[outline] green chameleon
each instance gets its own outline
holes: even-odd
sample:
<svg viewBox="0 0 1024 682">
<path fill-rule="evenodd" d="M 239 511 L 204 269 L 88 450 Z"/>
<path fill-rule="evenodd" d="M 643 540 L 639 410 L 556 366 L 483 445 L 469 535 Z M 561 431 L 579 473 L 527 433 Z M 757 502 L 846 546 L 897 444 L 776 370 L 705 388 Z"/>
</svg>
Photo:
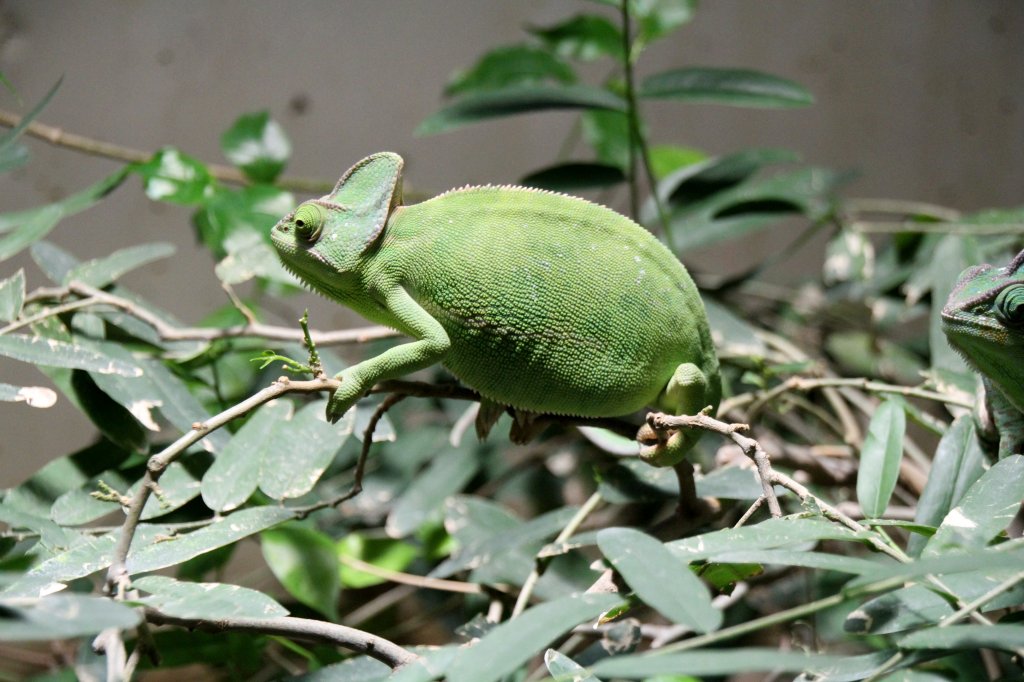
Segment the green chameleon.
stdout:
<svg viewBox="0 0 1024 682">
<path fill-rule="evenodd" d="M 476 428 L 483 438 L 506 407 L 526 424 L 536 415 L 603 417 L 627 415 L 649 406 L 676 415 L 717 408 L 721 393 L 718 363 L 700 295 L 686 270 L 670 251 L 646 230 L 612 210 L 575 197 L 515 186 L 457 188 L 415 205 L 401 206 L 402 157 L 385 151 L 363 159 L 346 172 L 330 195 L 303 203 L 273 227 L 271 238 L 285 266 L 315 291 L 378 323 L 391 327 L 414 339 L 344 370 L 327 407 L 328 420 L 335 421 L 378 381 L 394 378 L 439 363 L 483 397 Z M 699 436 L 683 430 L 659 440 L 647 430 L 640 456 L 659 467 L 678 464 Z"/>
<path fill-rule="evenodd" d="M 995 430 L 999 440 L 998 452 L 1000 458 L 1024 451 L 1024 250 L 1004 268 L 985 265 L 971 267 L 962 273 L 941 314 L 942 327 L 950 343 L 980 375 L 985 391 L 983 427 L 982 432 Z"/>
</svg>

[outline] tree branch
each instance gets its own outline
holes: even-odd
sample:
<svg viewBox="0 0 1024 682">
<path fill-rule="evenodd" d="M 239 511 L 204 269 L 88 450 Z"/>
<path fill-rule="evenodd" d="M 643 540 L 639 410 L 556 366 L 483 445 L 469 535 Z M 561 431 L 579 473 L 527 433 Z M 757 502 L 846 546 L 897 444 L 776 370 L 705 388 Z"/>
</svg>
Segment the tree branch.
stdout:
<svg viewBox="0 0 1024 682">
<path fill-rule="evenodd" d="M 159 625 L 172 625 L 211 632 L 244 632 L 267 635 L 272 635 L 338 646 L 367 655 L 380 661 L 393 669 L 417 660 L 418 656 L 388 640 L 364 631 L 333 623 L 296 617 L 250 618 L 239 617 L 210 620 L 204 619 L 182 618 L 165 614 L 147 607 L 144 612 L 147 622 Z"/>
</svg>

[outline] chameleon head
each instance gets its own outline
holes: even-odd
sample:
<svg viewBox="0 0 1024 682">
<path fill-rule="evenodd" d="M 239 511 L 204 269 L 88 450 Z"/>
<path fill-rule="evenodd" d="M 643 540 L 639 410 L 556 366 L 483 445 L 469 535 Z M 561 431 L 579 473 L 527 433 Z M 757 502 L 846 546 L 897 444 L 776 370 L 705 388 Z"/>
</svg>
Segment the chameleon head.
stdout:
<svg viewBox="0 0 1024 682">
<path fill-rule="evenodd" d="M 975 266 L 962 273 L 941 314 L 942 328 L 952 346 L 975 368 L 994 382 L 1018 410 L 1024 411 L 1024 400 L 1020 388 L 1024 383 L 1024 364 L 1019 359 L 1024 353 L 1024 250 L 1004 269 L 989 265 Z"/>
<path fill-rule="evenodd" d="M 381 236 L 390 213 L 400 201 L 402 158 L 395 154 L 384 152 L 363 159 L 345 174 L 331 193 L 320 198 L 304 202 L 297 209 L 280 220 L 271 231 L 271 240 L 285 266 L 314 290 L 337 300 L 345 298 L 344 293 L 355 284 L 346 277 L 356 278 L 364 254 Z"/>
</svg>

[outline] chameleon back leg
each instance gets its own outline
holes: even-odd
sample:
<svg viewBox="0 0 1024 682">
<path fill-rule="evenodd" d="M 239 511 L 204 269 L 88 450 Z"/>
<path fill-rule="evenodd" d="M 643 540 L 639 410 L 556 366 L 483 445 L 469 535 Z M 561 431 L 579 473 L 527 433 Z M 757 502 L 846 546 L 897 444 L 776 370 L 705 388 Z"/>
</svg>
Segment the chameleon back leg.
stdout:
<svg viewBox="0 0 1024 682">
<path fill-rule="evenodd" d="M 694 415 L 710 405 L 716 405 L 718 401 L 718 389 L 709 385 L 708 379 L 698 366 L 691 363 L 683 363 L 677 367 L 667 384 L 656 406 L 660 410 L 673 415 Z M 666 440 L 661 439 L 646 423 L 638 433 L 637 438 L 641 445 L 640 457 L 649 463 L 658 466 L 672 466 L 680 462 L 700 437 L 700 433 L 684 429 L 671 433 Z"/>
</svg>

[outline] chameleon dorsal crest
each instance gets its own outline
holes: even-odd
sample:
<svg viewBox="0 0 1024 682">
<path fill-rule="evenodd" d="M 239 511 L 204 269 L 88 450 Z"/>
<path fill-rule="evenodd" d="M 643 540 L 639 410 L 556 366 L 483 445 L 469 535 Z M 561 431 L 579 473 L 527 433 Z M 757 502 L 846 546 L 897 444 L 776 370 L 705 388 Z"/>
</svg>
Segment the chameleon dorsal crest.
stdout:
<svg viewBox="0 0 1024 682">
<path fill-rule="evenodd" d="M 343 175 L 331 193 L 320 200 L 340 209 L 353 218 L 352 225 L 361 232 L 358 240 L 363 244 L 363 251 L 374 244 L 381 235 L 392 210 L 402 203 L 402 171 L 404 163 L 402 157 L 392 152 L 380 152 L 358 162 Z"/>
</svg>

